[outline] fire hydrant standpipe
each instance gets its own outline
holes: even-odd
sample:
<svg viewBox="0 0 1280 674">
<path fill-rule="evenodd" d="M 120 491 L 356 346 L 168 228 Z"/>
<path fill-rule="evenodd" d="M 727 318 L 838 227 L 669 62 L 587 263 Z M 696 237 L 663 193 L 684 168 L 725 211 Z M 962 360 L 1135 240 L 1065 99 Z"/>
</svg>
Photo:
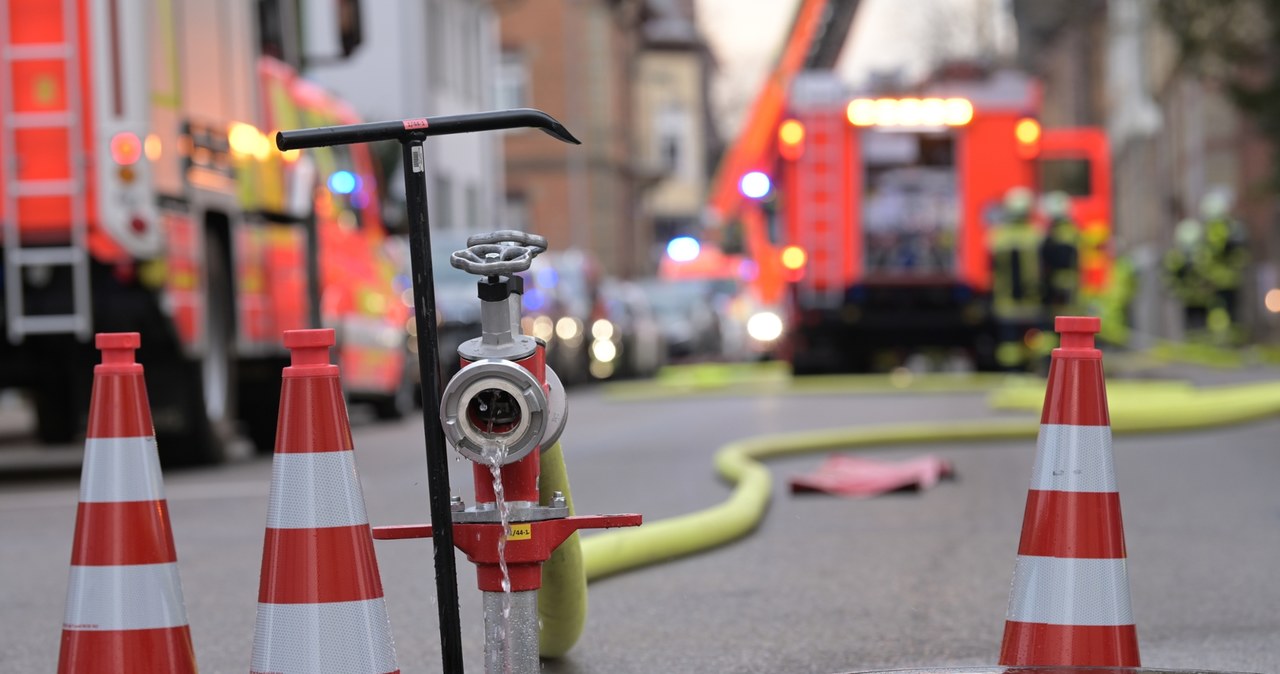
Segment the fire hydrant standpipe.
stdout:
<svg viewBox="0 0 1280 674">
<path fill-rule="evenodd" d="M 477 567 L 478 588 L 483 592 L 486 671 L 494 673 L 535 674 L 540 670 L 538 592 L 542 585 L 542 566 L 564 542 L 580 529 L 639 525 L 640 515 L 571 516 L 565 496 L 557 492 L 545 506 L 540 503 L 541 448 L 552 448 L 564 425 L 566 400 L 550 395 L 554 374 L 545 364 L 546 343 L 520 333 L 520 299 L 524 280 L 515 274 L 528 269 L 533 257 L 546 249 L 545 238 L 509 230 L 470 237 L 467 249 L 452 254 L 451 265 L 482 277 L 477 286 L 481 310 L 481 334 L 458 347 L 463 366 L 445 388 L 440 402 L 442 427 L 451 446 L 472 462 L 476 504 L 469 508 L 458 498 L 454 498 L 454 542 Z M 435 527 L 418 526 L 374 527 L 374 538 L 382 539 L 432 536 Z"/>
<path fill-rule="evenodd" d="M 401 142 L 410 240 L 410 252 L 418 335 L 418 347 L 428 474 L 428 492 L 432 525 L 440 535 L 433 538 L 433 552 L 440 631 L 443 671 L 450 674 L 464 672 L 448 476 L 448 457 L 439 416 L 440 384 L 435 298 L 429 231 L 423 143 L 430 136 L 527 127 L 537 128 L 565 143 L 581 144 L 563 125 L 546 113 L 531 109 L 510 110 L 306 129 L 278 132 L 276 146 L 282 151 L 390 140 Z"/>
</svg>

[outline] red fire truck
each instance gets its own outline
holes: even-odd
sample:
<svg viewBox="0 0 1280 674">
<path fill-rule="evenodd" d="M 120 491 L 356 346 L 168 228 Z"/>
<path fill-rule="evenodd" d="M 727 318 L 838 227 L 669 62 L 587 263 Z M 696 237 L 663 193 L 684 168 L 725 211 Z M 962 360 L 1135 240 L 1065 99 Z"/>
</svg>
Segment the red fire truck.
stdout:
<svg viewBox="0 0 1280 674">
<path fill-rule="evenodd" d="M 373 161 L 365 145 L 280 154 L 269 139 L 276 129 L 357 122 L 349 107 L 298 76 L 301 0 L 0 0 L 0 220 L 3 224 L 3 333 L 0 343 L 0 386 L 30 391 L 41 440 L 65 443 L 81 429 L 96 354 L 90 339 L 96 331 L 139 331 L 160 452 L 168 462 L 220 461 L 243 431 L 260 450 L 272 448 L 278 402 L 282 331 L 321 323 L 338 329 L 340 361 L 351 397 L 369 399 L 386 416 L 402 415 L 414 399 L 406 356 L 406 322 L 411 315 L 393 282 L 397 272 L 387 256 Z M 358 42 L 358 8 L 346 0 L 336 6 L 346 53 Z"/>
<path fill-rule="evenodd" d="M 1105 132 L 1095 128 L 1045 129 L 1039 123 L 1039 89 L 1035 82 L 1021 73 L 1006 71 L 938 80 L 907 96 L 848 97 L 830 75 L 797 78 L 788 100 L 788 115 L 777 127 L 776 164 L 760 167 L 774 176 L 773 190 L 760 204 L 772 235 L 762 254 L 779 256 L 789 317 L 782 351 L 799 371 L 867 368 L 871 353 L 885 348 L 960 347 L 971 350 L 980 366 L 992 362 L 994 343 L 988 308 L 991 275 L 987 242 L 989 228 L 1000 220 L 1003 197 L 1010 188 L 1023 185 L 1038 193 L 1066 190 L 1086 245 L 1081 257 L 1082 286 L 1087 294 L 1105 285 L 1110 262 L 1103 249 L 1111 224 L 1109 159 Z"/>
</svg>

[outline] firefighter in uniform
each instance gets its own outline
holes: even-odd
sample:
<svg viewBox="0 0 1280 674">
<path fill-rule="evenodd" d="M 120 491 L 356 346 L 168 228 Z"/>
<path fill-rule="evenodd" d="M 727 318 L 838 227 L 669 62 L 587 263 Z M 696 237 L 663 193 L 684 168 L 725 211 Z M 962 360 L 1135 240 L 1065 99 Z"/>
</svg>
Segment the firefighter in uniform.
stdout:
<svg viewBox="0 0 1280 674">
<path fill-rule="evenodd" d="M 1192 219 L 1184 219 L 1177 224 L 1174 231 L 1174 246 L 1166 253 L 1163 264 L 1166 284 L 1182 306 L 1183 318 L 1183 331 L 1189 334 L 1202 331 L 1207 328 L 1208 311 L 1213 299 L 1212 286 L 1204 273 L 1207 265 L 1206 259 L 1208 251 L 1204 244 L 1203 227 L 1199 221 Z"/>
<path fill-rule="evenodd" d="M 1044 303 L 1049 318 L 1059 315 L 1072 315 L 1078 311 L 1080 278 L 1080 235 L 1078 226 L 1070 216 L 1070 201 L 1066 192 L 1056 191 L 1044 196 L 1041 201 L 1041 207 L 1048 224 L 1041 252 Z"/>
<path fill-rule="evenodd" d="M 1011 370 L 1025 369 L 1029 361 L 1029 348 L 1026 342 L 1027 335 L 1043 323 L 1041 252 L 1043 236 L 1031 220 L 1034 196 L 1027 187 L 1015 187 L 1006 194 L 1003 206 L 1003 221 L 990 230 L 988 243 L 992 267 L 992 300 L 997 342 L 995 355 L 997 363 L 1002 369 Z"/>
<path fill-rule="evenodd" d="M 1208 193 L 1201 201 L 1201 213 L 1204 228 L 1205 264 L 1204 273 L 1213 289 L 1213 296 L 1208 318 L 1210 333 L 1219 341 L 1230 341 L 1230 336 L 1239 319 L 1239 296 L 1248 260 L 1247 244 L 1243 226 L 1230 215 L 1231 201 L 1230 195 L 1225 190 L 1217 189 Z"/>
<path fill-rule="evenodd" d="M 1175 245 L 1166 256 L 1164 262 L 1166 278 L 1174 293 L 1183 304 L 1184 328 L 1189 334 L 1207 331 L 1209 338 L 1218 343 L 1229 343 L 1238 318 L 1239 294 L 1248 260 L 1247 244 L 1242 225 L 1230 216 L 1230 196 L 1222 189 L 1209 192 L 1201 201 L 1202 221 L 1184 220 L 1175 228 Z"/>
</svg>

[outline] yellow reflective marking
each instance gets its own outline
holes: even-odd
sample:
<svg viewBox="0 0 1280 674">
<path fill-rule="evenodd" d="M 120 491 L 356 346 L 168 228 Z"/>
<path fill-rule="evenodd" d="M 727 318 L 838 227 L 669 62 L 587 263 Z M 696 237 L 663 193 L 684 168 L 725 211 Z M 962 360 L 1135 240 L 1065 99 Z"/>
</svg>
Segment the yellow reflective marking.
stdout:
<svg viewBox="0 0 1280 674">
<path fill-rule="evenodd" d="M 36 101 L 40 106 L 45 107 L 52 105 L 55 101 L 57 97 L 57 81 L 52 75 L 46 74 L 41 74 L 35 81 L 33 85 L 34 91 L 34 97 Z"/>
<path fill-rule="evenodd" d="M 527 540 L 531 539 L 532 533 L 531 525 L 527 523 L 510 524 L 507 540 Z"/>
<path fill-rule="evenodd" d="M 153 105 L 176 110 L 181 106 L 181 100 L 178 50 L 175 37 L 174 14 L 171 0 L 158 0 L 153 18 L 158 25 L 162 38 L 163 66 L 167 71 L 168 78 L 155 78 L 159 80 L 167 79 L 168 91 L 157 89 L 152 91 L 151 100 Z"/>
</svg>

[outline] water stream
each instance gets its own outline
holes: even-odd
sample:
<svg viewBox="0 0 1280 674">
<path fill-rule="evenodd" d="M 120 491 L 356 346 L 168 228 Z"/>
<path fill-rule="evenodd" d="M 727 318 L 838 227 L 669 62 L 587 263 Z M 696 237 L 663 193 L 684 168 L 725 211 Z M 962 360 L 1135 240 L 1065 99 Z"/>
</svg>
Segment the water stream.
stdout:
<svg viewBox="0 0 1280 674">
<path fill-rule="evenodd" d="M 511 581 L 506 558 L 506 549 L 507 539 L 510 533 L 510 517 L 509 508 L 505 499 L 501 470 L 506 453 L 506 448 L 502 443 L 483 448 L 483 454 L 492 476 L 495 499 L 495 508 L 498 514 L 502 532 L 498 541 L 498 552 L 499 566 L 502 577 L 501 585 L 503 596 L 502 619 L 499 629 L 499 635 L 504 645 L 504 671 L 509 671 L 511 666 L 510 657 L 511 646 L 510 617 L 512 606 Z"/>
</svg>

